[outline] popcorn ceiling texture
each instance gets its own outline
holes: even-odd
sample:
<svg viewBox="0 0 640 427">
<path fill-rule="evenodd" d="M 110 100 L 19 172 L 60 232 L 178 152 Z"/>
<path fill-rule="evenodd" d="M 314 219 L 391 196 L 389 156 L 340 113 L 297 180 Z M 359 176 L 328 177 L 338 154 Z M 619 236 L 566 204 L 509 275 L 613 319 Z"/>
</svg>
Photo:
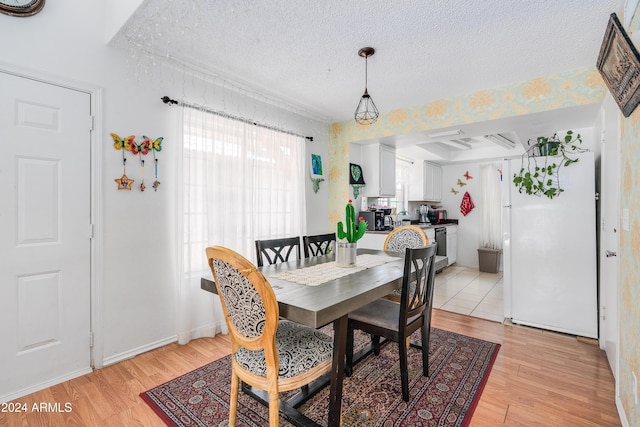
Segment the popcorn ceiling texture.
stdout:
<svg viewBox="0 0 640 427">
<path fill-rule="evenodd" d="M 331 0 L 311 1 L 271 0 L 267 1 L 239 0 L 212 1 L 208 0 L 146 0 L 112 43 L 137 45 L 134 71 L 144 74 L 160 59 L 168 57 L 221 77 L 226 83 L 234 82 L 261 94 L 281 100 L 329 123 L 345 121 L 352 116 L 364 87 L 364 60 L 356 54 L 364 46 L 373 46 L 377 53 L 369 59 L 368 89 L 380 110 L 387 112 L 424 104 L 430 100 L 443 99 L 477 93 L 480 106 L 487 102 L 479 91 L 594 65 L 610 13 L 619 10 L 621 0 L 473 0 L 440 2 L 420 0 L 393 2 L 386 0 Z M 140 51 L 155 52 L 158 58 L 149 58 Z"/>
</svg>

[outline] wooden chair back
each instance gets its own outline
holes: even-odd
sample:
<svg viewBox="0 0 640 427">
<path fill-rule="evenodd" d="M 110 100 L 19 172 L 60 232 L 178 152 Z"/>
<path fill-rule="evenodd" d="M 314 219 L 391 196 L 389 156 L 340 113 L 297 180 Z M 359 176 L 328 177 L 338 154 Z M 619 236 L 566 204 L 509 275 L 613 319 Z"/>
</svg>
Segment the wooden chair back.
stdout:
<svg viewBox="0 0 640 427">
<path fill-rule="evenodd" d="M 324 255 L 329 253 L 335 249 L 336 233 L 328 233 L 328 234 L 305 236 L 303 238 L 304 255 L 306 259 L 311 256 L 315 256 Z"/>
<path fill-rule="evenodd" d="M 291 237 L 287 238 L 264 240 L 255 240 L 257 263 L 258 267 L 262 267 L 264 264 L 264 260 L 266 260 L 267 264 L 275 264 L 279 262 L 288 262 L 290 257 L 294 252 L 297 260 L 301 258 L 300 243 L 300 237 Z"/>
<path fill-rule="evenodd" d="M 405 251 L 405 259 L 403 280 L 400 299 L 399 323 L 399 330 L 410 325 L 419 316 L 431 317 L 432 303 L 434 290 L 436 243 L 425 247 L 415 248 L 407 248 Z"/>
<path fill-rule="evenodd" d="M 222 305 L 225 318 L 228 327 L 233 354 L 241 347 L 253 350 L 264 350 L 267 365 L 275 367 L 275 380 L 277 376 L 279 363 L 275 345 L 275 334 L 278 326 L 279 310 L 274 292 L 270 284 L 251 262 L 232 250 L 218 246 L 206 248 L 206 253 Z"/>
</svg>

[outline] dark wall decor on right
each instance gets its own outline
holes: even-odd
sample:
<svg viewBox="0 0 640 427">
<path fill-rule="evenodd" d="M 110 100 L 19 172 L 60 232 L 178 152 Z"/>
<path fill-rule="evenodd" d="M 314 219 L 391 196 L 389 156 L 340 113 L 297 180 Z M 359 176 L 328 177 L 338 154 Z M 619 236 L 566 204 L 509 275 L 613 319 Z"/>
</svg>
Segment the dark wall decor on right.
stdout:
<svg viewBox="0 0 640 427">
<path fill-rule="evenodd" d="M 629 116 L 640 102 L 640 56 L 617 17 L 615 13 L 611 13 L 597 61 L 597 67 L 612 95 L 625 117 Z"/>
</svg>

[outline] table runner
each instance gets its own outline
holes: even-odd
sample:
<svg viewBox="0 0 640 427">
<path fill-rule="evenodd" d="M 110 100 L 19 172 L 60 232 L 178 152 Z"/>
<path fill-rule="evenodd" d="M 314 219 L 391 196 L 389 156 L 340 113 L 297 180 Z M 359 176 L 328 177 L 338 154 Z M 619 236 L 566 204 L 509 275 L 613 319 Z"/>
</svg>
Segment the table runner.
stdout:
<svg viewBox="0 0 640 427">
<path fill-rule="evenodd" d="M 271 277 L 309 286 L 316 286 L 363 270 L 381 265 L 390 262 L 399 260 L 400 258 L 383 255 L 362 254 L 357 256 L 356 266 L 352 267 L 338 267 L 335 261 L 325 263 L 290 271 L 285 271 L 268 276 Z"/>
</svg>

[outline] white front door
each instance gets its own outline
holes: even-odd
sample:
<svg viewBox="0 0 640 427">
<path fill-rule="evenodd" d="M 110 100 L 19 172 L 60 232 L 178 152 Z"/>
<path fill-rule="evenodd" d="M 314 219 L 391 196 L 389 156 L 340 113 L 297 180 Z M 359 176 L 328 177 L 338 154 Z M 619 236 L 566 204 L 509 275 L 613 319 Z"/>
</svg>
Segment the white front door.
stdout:
<svg viewBox="0 0 640 427">
<path fill-rule="evenodd" d="M 603 110 L 602 161 L 601 186 L 601 218 L 600 273 L 600 346 L 605 350 L 614 378 L 617 378 L 617 366 L 619 335 L 618 312 L 618 285 L 619 259 L 617 255 L 619 249 L 620 223 L 619 200 L 620 174 L 619 112 L 611 97 L 607 95 L 607 99 L 604 105 L 610 107 Z"/>
<path fill-rule="evenodd" d="M 90 371 L 90 195 L 90 94 L 0 72 L 0 342 L 0 401 L 6 401 Z"/>
</svg>

